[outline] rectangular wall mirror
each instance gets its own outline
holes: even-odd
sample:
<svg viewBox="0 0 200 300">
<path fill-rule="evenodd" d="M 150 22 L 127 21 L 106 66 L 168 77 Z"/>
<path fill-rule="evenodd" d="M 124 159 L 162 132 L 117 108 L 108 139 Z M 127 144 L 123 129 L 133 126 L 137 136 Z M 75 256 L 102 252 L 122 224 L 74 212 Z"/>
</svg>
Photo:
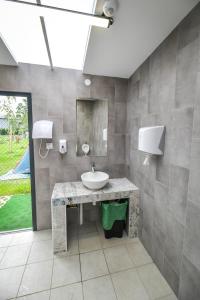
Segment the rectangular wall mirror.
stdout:
<svg viewBox="0 0 200 300">
<path fill-rule="evenodd" d="M 77 156 L 82 156 L 86 155 L 93 156 L 107 156 L 107 139 L 108 117 L 108 103 L 106 100 L 92 99 L 77 99 L 76 104 L 76 117 L 77 139 Z"/>
</svg>

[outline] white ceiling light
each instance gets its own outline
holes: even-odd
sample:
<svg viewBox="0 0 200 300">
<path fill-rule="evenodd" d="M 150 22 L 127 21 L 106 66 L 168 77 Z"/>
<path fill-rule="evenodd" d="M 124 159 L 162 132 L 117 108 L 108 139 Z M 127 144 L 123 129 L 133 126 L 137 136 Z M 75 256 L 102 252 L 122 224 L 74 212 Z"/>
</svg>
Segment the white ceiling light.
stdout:
<svg viewBox="0 0 200 300">
<path fill-rule="evenodd" d="M 21 9 L 25 10 L 26 14 L 30 14 L 32 16 L 34 15 L 38 17 L 38 16 L 49 17 L 56 17 L 71 20 L 72 24 L 72 26 L 75 21 L 79 22 L 83 25 L 91 25 L 100 27 L 107 28 L 111 25 L 113 21 L 112 18 L 102 16 L 94 15 L 89 13 L 71 10 L 64 8 L 46 5 L 33 3 L 32 2 L 13 0 L 1 0 L 0 2 L 7 2 L 7 5 L 9 5 L 16 10 L 21 10 Z"/>
</svg>

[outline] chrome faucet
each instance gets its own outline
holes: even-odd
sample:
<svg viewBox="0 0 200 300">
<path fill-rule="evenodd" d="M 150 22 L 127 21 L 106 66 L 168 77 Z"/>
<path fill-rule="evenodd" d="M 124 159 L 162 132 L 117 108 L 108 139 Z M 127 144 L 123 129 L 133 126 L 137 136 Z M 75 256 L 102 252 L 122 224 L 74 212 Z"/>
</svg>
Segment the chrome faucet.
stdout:
<svg viewBox="0 0 200 300">
<path fill-rule="evenodd" d="M 94 174 L 95 171 L 95 163 L 93 161 L 91 169 Z"/>
</svg>

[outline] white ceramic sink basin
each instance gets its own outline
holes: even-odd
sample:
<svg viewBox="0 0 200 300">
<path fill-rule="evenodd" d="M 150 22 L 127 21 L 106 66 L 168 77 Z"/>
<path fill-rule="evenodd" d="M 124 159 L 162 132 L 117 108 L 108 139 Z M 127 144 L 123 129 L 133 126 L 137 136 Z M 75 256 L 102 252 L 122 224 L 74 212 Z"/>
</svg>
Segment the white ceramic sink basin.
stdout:
<svg viewBox="0 0 200 300">
<path fill-rule="evenodd" d="M 87 172 L 82 174 L 81 177 L 81 178 L 83 185 L 90 189 L 95 190 L 97 190 L 102 188 L 108 183 L 109 179 L 109 175 L 107 173 L 98 171 L 94 171 L 96 172 Z"/>
</svg>

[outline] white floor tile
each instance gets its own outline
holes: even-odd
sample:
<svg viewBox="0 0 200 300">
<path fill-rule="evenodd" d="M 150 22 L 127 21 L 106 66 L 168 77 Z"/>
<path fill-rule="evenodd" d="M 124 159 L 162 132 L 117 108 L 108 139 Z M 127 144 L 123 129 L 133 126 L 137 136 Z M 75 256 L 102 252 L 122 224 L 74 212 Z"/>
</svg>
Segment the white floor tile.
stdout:
<svg viewBox="0 0 200 300">
<path fill-rule="evenodd" d="M 51 236 L 51 230 L 47 230 L 36 232 L 28 231 L 4 235 L 0 235 L 0 300 L 15 298 L 19 289 L 18 298 L 22 300 L 46 300 L 50 298 L 52 300 L 83 300 L 81 278 L 82 274 L 84 296 L 84 300 L 116 300 L 116 292 L 118 300 L 152 300 L 156 299 L 163 300 L 177 300 L 172 291 L 152 261 L 146 250 L 138 239 L 128 239 L 125 233 L 123 238 L 105 239 L 101 227 L 97 230 L 95 223 L 87 223 L 82 226 L 71 226 L 71 238 L 69 238 L 69 250 L 67 254 L 55 255 L 53 260 Z M 107 264 L 112 278 L 112 282 L 108 271 Z M 28 258 L 28 266 L 18 266 L 26 264 Z M 82 253 L 79 260 L 79 251 Z M 52 290 L 50 291 L 51 285 L 52 281 Z"/>
<path fill-rule="evenodd" d="M 151 258 L 140 241 L 136 240 L 138 241 L 131 242 L 133 243 L 128 243 L 127 246 L 126 245 L 130 257 L 132 260 L 135 266 L 141 266 L 150 263 L 152 263 L 152 259 Z"/>
<path fill-rule="evenodd" d="M 80 253 L 84 253 L 86 252 L 93 251 L 101 249 L 101 244 L 99 234 L 96 232 L 92 233 L 89 233 L 85 235 L 80 236 L 79 241 L 79 249 Z"/>
<path fill-rule="evenodd" d="M 79 255 L 74 255 L 76 256 L 71 256 L 56 258 L 54 261 L 53 270 L 52 283 L 52 287 L 56 287 L 81 281 L 80 264 L 79 259 Z"/>
<path fill-rule="evenodd" d="M 114 290 L 110 276 L 104 276 L 102 277 L 101 277 L 93 279 L 83 282 L 83 288 L 84 296 L 84 300 L 108 300 L 114 300 L 118 299 L 116 298 Z"/>
<path fill-rule="evenodd" d="M 28 261 L 28 263 L 39 262 L 45 260 L 52 259 L 53 257 L 52 241 L 50 240 L 47 240 L 43 241 L 38 241 L 33 243 L 32 246 Z"/>
<path fill-rule="evenodd" d="M 16 297 L 23 273 L 24 269 L 24 266 L 20 266 L 22 267 L 9 268 L 9 269 L 0 270 L 0 300 L 3 300 Z"/>
<path fill-rule="evenodd" d="M 0 234 L 0 247 L 5 247 L 9 246 L 13 238 L 13 234 Z"/>
<path fill-rule="evenodd" d="M 14 234 L 13 233 L 13 238 L 10 244 L 10 246 L 12 245 L 16 245 L 28 243 L 32 243 L 34 239 L 34 234 L 32 230 L 28 231 L 18 232 Z"/>
<path fill-rule="evenodd" d="M 50 294 L 50 290 L 46 291 L 40 292 L 39 293 L 35 293 L 33 294 L 20 297 L 19 297 L 16 299 L 23 300 L 49 300 Z"/>
<path fill-rule="evenodd" d="M 30 253 L 31 244 L 22 244 L 24 245 L 19 245 L 8 247 L 6 252 L 0 264 L 0 269 L 9 268 L 7 267 L 12 267 L 16 266 L 25 265 L 27 261 L 29 253 Z"/>
<path fill-rule="evenodd" d="M 173 294 L 165 297 L 159 298 L 159 300 L 177 300 L 177 297 Z"/>
<path fill-rule="evenodd" d="M 135 269 L 132 269 L 117 273 L 111 275 L 117 296 L 117 300 L 150 300 L 150 299 Z"/>
<path fill-rule="evenodd" d="M 105 249 L 104 252 L 105 256 L 108 266 L 110 272 L 112 273 L 128 269 L 134 266 L 134 265 L 128 254 L 128 252 L 125 246 L 123 245 Z"/>
<path fill-rule="evenodd" d="M 85 280 L 108 274 L 108 270 L 104 256 L 102 249 L 97 251 L 80 254 L 81 265 L 82 279 L 83 280 Z"/>
<path fill-rule="evenodd" d="M 51 261 L 45 261 L 43 262 L 30 264 L 26 266 L 21 285 L 20 287 L 18 296 L 21 296 L 50 289 L 53 262 Z"/>
<path fill-rule="evenodd" d="M 74 284 L 58 288 L 52 289 L 51 291 L 51 295 L 50 299 L 53 300 L 83 300 L 82 288 L 82 284 L 81 283 L 78 283 Z"/>
<path fill-rule="evenodd" d="M 163 277 L 158 269 L 155 265 L 156 264 L 150 264 L 137 268 L 139 276 L 143 283 L 151 299 L 156 299 L 172 294 L 172 290 L 171 289 L 164 278 Z"/>
<path fill-rule="evenodd" d="M 0 250 L 0 263 L 3 258 L 3 256 L 4 256 L 7 249 L 7 247 L 1 247 Z"/>
<path fill-rule="evenodd" d="M 36 231 L 33 232 L 34 236 L 34 241 L 41 241 L 48 240 L 52 239 L 52 230 L 50 229 L 46 230 Z"/>
</svg>

